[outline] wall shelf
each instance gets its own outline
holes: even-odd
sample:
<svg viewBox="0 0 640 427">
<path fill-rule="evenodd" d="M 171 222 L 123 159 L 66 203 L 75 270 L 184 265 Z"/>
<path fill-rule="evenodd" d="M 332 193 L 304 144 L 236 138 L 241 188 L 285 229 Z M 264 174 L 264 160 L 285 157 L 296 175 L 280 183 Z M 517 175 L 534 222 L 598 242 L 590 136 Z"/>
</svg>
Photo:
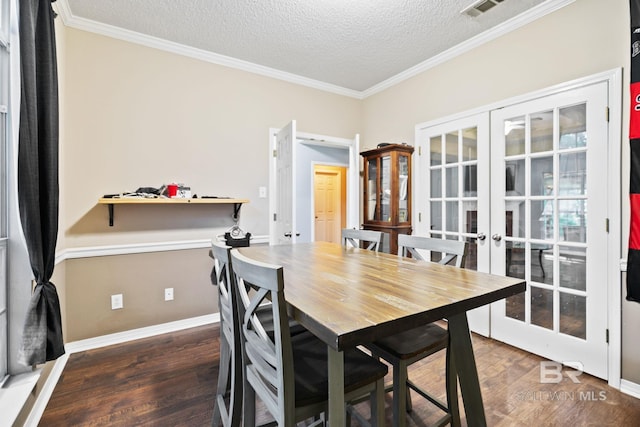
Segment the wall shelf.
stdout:
<svg viewBox="0 0 640 427">
<path fill-rule="evenodd" d="M 97 204 L 107 205 L 109 212 L 109 226 L 113 226 L 114 220 L 114 205 L 161 205 L 206 204 L 233 204 L 233 220 L 237 222 L 240 209 L 243 203 L 248 203 L 249 199 L 215 198 L 148 198 L 126 197 L 120 198 L 100 198 Z"/>
</svg>

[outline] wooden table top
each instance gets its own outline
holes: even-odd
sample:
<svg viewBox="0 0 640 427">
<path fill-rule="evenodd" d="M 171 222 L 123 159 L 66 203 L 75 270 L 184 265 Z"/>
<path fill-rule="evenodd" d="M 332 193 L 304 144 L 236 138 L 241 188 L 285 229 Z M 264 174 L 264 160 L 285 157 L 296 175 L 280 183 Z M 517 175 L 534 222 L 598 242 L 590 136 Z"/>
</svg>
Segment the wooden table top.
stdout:
<svg viewBox="0 0 640 427">
<path fill-rule="evenodd" d="M 500 276 L 410 259 L 388 254 L 353 248 L 347 248 L 337 244 L 317 242 L 290 245 L 258 246 L 236 249 L 246 256 L 259 261 L 284 266 L 285 297 L 290 306 L 292 316 L 333 348 L 340 350 L 373 341 L 381 337 L 455 315 L 525 291 L 527 283 L 520 279 Z"/>
</svg>

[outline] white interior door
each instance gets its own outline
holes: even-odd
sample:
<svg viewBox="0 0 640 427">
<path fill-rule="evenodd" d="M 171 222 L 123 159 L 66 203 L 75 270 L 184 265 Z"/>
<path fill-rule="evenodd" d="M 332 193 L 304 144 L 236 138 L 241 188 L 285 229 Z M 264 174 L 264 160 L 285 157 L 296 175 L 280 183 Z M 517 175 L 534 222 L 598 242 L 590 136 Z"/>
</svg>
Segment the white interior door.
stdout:
<svg viewBox="0 0 640 427">
<path fill-rule="evenodd" d="M 417 222 L 413 234 L 444 239 L 467 241 L 469 245 L 465 268 L 486 272 L 490 272 L 490 246 L 488 238 L 490 224 L 489 121 L 489 113 L 486 112 L 417 130 L 418 159 L 416 163 L 414 181 L 424 190 L 416 192 Z M 472 331 L 489 336 L 489 305 L 474 310 L 468 313 L 469 325 Z M 431 254 L 432 259 L 439 259 L 440 254 Z"/>
<path fill-rule="evenodd" d="M 492 273 L 521 278 L 527 280 L 527 291 L 493 304 L 491 310 L 491 333 L 492 337 L 556 361 L 581 367 L 584 371 L 603 378 L 607 378 L 607 181 L 608 174 L 620 172 L 607 170 L 607 83 L 598 83 L 496 110 L 491 113 L 491 180 L 493 190 L 491 208 L 491 255 Z"/>
<path fill-rule="evenodd" d="M 296 121 L 294 120 L 276 134 L 275 163 L 276 175 L 275 173 L 276 207 L 274 222 L 275 224 L 275 236 L 272 236 L 272 243 L 279 244 L 291 244 L 296 242 L 296 204 L 294 199 L 296 192 L 294 174 L 296 144 Z"/>
</svg>

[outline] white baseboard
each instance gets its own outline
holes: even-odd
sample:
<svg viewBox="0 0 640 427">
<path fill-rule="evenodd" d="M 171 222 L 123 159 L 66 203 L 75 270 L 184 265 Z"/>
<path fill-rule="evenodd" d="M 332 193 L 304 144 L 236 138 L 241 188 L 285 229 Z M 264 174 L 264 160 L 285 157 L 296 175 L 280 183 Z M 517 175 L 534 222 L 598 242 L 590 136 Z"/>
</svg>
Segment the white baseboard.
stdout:
<svg viewBox="0 0 640 427">
<path fill-rule="evenodd" d="M 640 384 L 634 383 L 630 381 L 622 379 L 620 382 L 620 391 L 624 393 L 634 397 L 640 399 Z"/>
<path fill-rule="evenodd" d="M 219 322 L 220 318 L 218 313 L 207 315 L 146 327 L 131 330 L 83 340 L 72 342 L 65 345 L 66 354 L 57 359 L 42 389 L 35 402 L 25 423 L 25 427 L 37 427 L 66 364 L 71 354 L 139 339 Z"/>
</svg>

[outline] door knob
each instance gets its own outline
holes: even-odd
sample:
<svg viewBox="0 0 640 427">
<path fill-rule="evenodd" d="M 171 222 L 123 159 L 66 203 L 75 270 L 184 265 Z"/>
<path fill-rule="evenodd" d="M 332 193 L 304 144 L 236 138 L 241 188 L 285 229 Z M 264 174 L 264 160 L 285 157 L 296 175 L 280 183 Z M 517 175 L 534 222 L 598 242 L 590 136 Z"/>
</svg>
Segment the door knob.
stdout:
<svg viewBox="0 0 640 427">
<path fill-rule="evenodd" d="M 502 239 L 501 235 L 496 233 L 497 234 L 492 235 L 492 239 L 497 242 L 501 240 Z"/>
<path fill-rule="evenodd" d="M 486 239 L 486 235 L 485 234 L 481 232 L 482 233 L 478 233 L 477 238 L 478 240 L 483 241 Z"/>
</svg>

